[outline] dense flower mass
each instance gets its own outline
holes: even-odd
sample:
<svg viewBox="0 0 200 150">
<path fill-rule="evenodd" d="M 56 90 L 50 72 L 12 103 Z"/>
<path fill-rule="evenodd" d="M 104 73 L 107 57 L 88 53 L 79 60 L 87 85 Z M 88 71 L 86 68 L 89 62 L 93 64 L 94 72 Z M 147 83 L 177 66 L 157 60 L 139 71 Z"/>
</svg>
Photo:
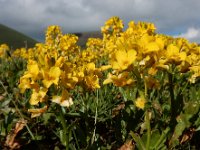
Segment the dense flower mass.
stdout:
<svg viewBox="0 0 200 150">
<path fill-rule="evenodd" d="M 39 43 L 33 48 L 27 49 L 23 48 L 15 50 L 12 54 L 12 57 L 21 57 L 27 60 L 27 68 L 20 80 L 19 88 L 23 94 L 29 88 L 32 92 L 30 103 L 32 105 L 37 105 L 48 100 L 58 103 L 63 106 L 69 107 L 73 102 L 70 96 L 70 91 L 79 86 L 89 90 L 93 90 L 101 88 L 101 86 L 111 83 L 119 87 L 132 87 L 141 83 L 139 80 L 144 81 L 144 85 L 149 86 L 153 88 L 157 88 L 158 82 L 156 77 L 160 72 L 175 69 L 181 74 L 186 73 L 191 73 L 191 76 L 187 80 L 193 84 L 200 75 L 200 69 L 199 65 L 200 55 L 200 47 L 195 43 L 190 43 L 186 40 L 181 38 L 175 38 L 157 33 L 154 24 L 141 22 L 136 23 L 132 21 L 128 24 L 128 28 L 124 29 L 123 21 L 117 17 L 113 17 L 106 22 L 102 29 L 103 38 L 89 38 L 84 49 L 77 45 L 78 37 L 72 34 L 63 34 L 59 26 L 51 26 L 47 29 L 45 43 Z M 9 47 L 4 44 L 0 46 L 0 56 L 5 57 Z M 55 92 L 48 95 L 48 91 L 53 87 L 54 87 Z M 144 106 L 135 105 L 142 108 Z M 107 78 L 103 76 L 107 74 Z M 67 98 L 65 93 L 67 93 Z M 138 104 L 138 99 L 136 104 Z"/>
</svg>

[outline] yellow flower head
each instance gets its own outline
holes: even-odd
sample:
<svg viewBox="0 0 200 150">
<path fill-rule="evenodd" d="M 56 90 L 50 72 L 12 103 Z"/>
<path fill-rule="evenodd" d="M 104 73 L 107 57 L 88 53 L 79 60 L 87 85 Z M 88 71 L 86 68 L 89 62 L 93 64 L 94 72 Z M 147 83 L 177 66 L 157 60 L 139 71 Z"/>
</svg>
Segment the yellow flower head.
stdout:
<svg viewBox="0 0 200 150">
<path fill-rule="evenodd" d="M 31 114 L 31 118 L 37 117 L 41 115 L 43 113 L 47 111 L 47 106 L 46 105 L 42 108 L 32 109 L 28 109 L 28 112 L 32 113 Z"/>
<path fill-rule="evenodd" d="M 147 44 L 146 47 L 146 52 L 145 50 L 146 53 L 157 52 L 159 51 L 159 45 L 155 42 L 151 42 Z"/>
<path fill-rule="evenodd" d="M 169 62 L 172 62 L 170 61 L 175 62 L 180 62 L 186 60 L 187 55 L 185 51 L 180 51 L 180 49 L 177 45 L 171 44 L 169 45 L 168 45 L 166 53 L 166 56 Z"/>
<path fill-rule="evenodd" d="M 29 75 L 34 79 L 36 79 L 38 76 L 39 72 L 39 68 L 37 62 L 33 60 L 29 60 L 28 64 L 27 65 L 27 74 L 31 74 Z"/>
<path fill-rule="evenodd" d="M 59 42 L 59 39 L 62 33 L 61 28 L 59 26 L 53 25 L 51 26 L 49 26 L 46 32 L 46 37 L 45 42 L 47 45 L 51 45 L 56 44 Z"/>
<path fill-rule="evenodd" d="M 34 89 L 32 90 L 32 94 L 29 102 L 30 102 L 31 105 L 36 105 L 40 102 L 43 102 L 45 99 L 46 94 L 48 90 L 47 88 L 40 88 L 40 90 L 38 91 Z"/>
<path fill-rule="evenodd" d="M 135 103 L 136 107 L 141 108 L 139 109 L 144 109 L 146 101 L 144 97 L 140 97 L 136 99 Z"/>
<path fill-rule="evenodd" d="M 23 93 L 24 93 L 26 89 L 30 89 L 31 87 L 31 82 L 29 78 L 27 78 L 21 77 L 20 80 L 19 89 L 20 87 L 20 92 Z"/>
<path fill-rule="evenodd" d="M 93 90 L 99 88 L 100 88 L 99 81 L 99 79 L 97 75 L 89 75 L 85 77 L 85 82 L 88 88 Z"/>
<path fill-rule="evenodd" d="M 43 72 L 44 80 L 42 82 L 45 87 L 48 88 L 53 84 L 58 85 L 59 78 L 61 74 L 61 71 L 59 67 L 51 67 L 49 71 L 49 72 L 43 70 Z"/>
<path fill-rule="evenodd" d="M 71 107 L 69 106 L 73 105 L 73 101 L 68 92 L 69 91 L 63 90 L 62 92 L 62 96 L 53 96 L 52 98 L 52 102 L 54 102 L 61 105 L 61 106 L 66 107 Z"/>
<path fill-rule="evenodd" d="M 105 24 L 105 26 L 101 28 L 102 33 L 104 34 L 108 34 L 112 33 L 117 34 L 121 32 L 124 26 L 122 20 L 118 17 L 113 17 L 108 20 L 107 21 Z"/>
<path fill-rule="evenodd" d="M 5 57 L 6 55 L 6 51 L 9 51 L 9 47 L 5 44 L 1 44 L 3 45 L 0 45 L 0 57 Z"/>
<path fill-rule="evenodd" d="M 115 52 L 114 58 L 112 58 L 110 62 L 111 64 L 113 69 L 120 70 L 124 70 L 128 68 L 136 59 L 136 54 L 137 54 L 135 50 L 131 49 L 127 51 L 123 50 L 119 50 Z"/>
<path fill-rule="evenodd" d="M 118 75 L 113 75 L 109 73 L 108 76 L 109 77 L 105 80 L 104 80 L 103 84 L 105 85 L 106 84 L 112 83 L 116 86 L 121 87 L 125 86 L 130 85 L 135 81 L 129 77 L 129 73 L 128 72 L 124 72 Z"/>
</svg>

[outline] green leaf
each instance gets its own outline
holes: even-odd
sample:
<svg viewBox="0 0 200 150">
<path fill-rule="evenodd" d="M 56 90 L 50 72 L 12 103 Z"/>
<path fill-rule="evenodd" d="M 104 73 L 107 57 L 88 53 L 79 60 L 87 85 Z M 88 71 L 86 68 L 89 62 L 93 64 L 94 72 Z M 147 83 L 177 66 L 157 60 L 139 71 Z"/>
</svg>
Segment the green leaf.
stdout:
<svg viewBox="0 0 200 150">
<path fill-rule="evenodd" d="M 199 104 L 197 102 L 191 101 L 186 104 L 184 109 L 185 113 L 194 115 L 195 114 L 199 111 Z"/>
<path fill-rule="evenodd" d="M 170 145 L 173 147 L 174 147 L 179 144 L 179 140 L 178 139 L 182 134 L 186 127 L 186 123 L 180 118 L 177 125 L 176 124 L 175 130 L 172 137 L 170 141 Z"/>
<path fill-rule="evenodd" d="M 49 119 L 51 118 L 52 115 L 53 117 L 53 113 L 45 113 L 42 115 L 44 120 L 44 124 L 47 124 Z"/>
<path fill-rule="evenodd" d="M 131 130 L 130 134 L 136 143 L 137 148 L 140 150 L 145 150 L 145 146 L 143 140 L 133 132 Z"/>
<path fill-rule="evenodd" d="M 150 144 L 151 149 L 154 148 L 155 144 L 156 146 L 157 141 L 159 141 L 161 135 L 160 134 L 159 130 L 155 129 L 157 130 L 152 131 L 151 135 L 151 139 Z"/>
<path fill-rule="evenodd" d="M 153 148 L 156 149 L 167 149 L 165 145 L 164 144 L 164 143 L 167 139 L 167 135 L 170 129 L 168 126 L 162 133 L 159 137 L 159 138 L 155 144 Z"/>
<path fill-rule="evenodd" d="M 59 131 L 60 137 L 59 135 L 61 143 L 65 146 L 66 146 L 66 142 L 65 135 L 63 134 L 65 134 L 63 130 L 61 130 Z"/>
</svg>

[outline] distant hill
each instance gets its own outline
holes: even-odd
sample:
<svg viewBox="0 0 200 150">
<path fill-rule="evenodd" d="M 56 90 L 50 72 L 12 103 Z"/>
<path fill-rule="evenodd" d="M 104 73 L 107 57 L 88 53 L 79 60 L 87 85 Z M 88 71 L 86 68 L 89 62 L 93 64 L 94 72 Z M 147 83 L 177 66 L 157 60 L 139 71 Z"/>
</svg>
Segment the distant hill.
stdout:
<svg viewBox="0 0 200 150">
<path fill-rule="evenodd" d="M 0 24 L 0 44 L 4 44 L 5 43 L 12 49 L 20 48 L 22 47 L 26 47 L 27 45 L 27 48 L 34 47 L 34 46 L 37 42 L 37 41 L 19 32 L 4 25 Z"/>
<path fill-rule="evenodd" d="M 4 25 L 0 24 L 0 44 L 4 44 L 5 43 L 12 49 L 20 48 L 22 47 L 26 47 L 27 45 L 27 48 L 34 47 L 37 42 L 38 44 L 38 42 L 30 37 L 27 36 L 22 33 L 19 32 Z M 79 37 L 78 44 L 79 45 L 84 48 L 87 41 L 88 38 L 102 38 L 102 35 L 100 31 L 93 31 L 89 32 L 73 33 Z"/>
<path fill-rule="evenodd" d="M 87 32 L 77 33 L 73 33 L 79 37 L 78 44 L 79 45 L 82 47 L 85 47 L 85 45 L 87 41 L 88 38 L 102 38 L 102 35 L 100 31 L 90 31 L 92 32 Z"/>
</svg>

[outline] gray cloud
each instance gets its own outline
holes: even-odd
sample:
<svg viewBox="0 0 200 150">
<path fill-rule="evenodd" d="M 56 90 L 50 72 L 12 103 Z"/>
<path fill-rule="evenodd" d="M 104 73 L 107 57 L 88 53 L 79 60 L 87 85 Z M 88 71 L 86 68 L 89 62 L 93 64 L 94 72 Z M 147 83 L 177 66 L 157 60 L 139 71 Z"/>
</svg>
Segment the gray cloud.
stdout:
<svg viewBox="0 0 200 150">
<path fill-rule="evenodd" d="M 200 10 L 200 1 L 198 0 L 152 0 L 100 0 L 98 1 L 92 0 L 34 0 L 0 0 L 0 23 L 4 24 L 15 29 L 40 40 L 44 36 L 44 32 L 47 27 L 48 26 L 53 24 L 60 25 L 65 33 L 68 32 L 78 32 L 99 30 L 106 20 L 112 16 L 119 16 L 124 22 L 124 24 L 128 24 L 129 20 L 140 21 L 146 21 L 155 23 L 157 28 L 157 32 L 161 33 L 170 34 L 178 34 L 185 33 L 190 27 L 200 28 L 200 20 L 199 16 Z M 200 42 L 200 39 L 196 41 Z"/>
</svg>

